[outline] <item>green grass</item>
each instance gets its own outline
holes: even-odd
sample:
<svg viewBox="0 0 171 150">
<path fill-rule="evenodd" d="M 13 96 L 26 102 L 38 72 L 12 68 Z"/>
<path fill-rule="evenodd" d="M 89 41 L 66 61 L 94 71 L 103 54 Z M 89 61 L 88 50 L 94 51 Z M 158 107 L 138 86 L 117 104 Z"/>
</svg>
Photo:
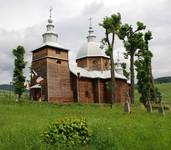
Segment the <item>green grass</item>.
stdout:
<svg viewBox="0 0 171 150">
<path fill-rule="evenodd" d="M 163 97 L 163 100 L 166 101 L 170 102 L 171 104 L 171 83 L 164 83 L 160 84 L 157 84 L 157 86 L 161 92 Z"/>
<path fill-rule="evenodd" d="M 41 133 L 48 127 L 49 123 L 61 118 L 68 117 L 85 117 L 87 120 L 90 132 L 91 132 L 91 140 L 89 144 L 85 147 L 80 147 L 75 149 L 98 150 L 113 150 L 117 149 L 122 150 L 171 150 L 171 112 L 167 110 L 165 116 L 160 115 L 156 110 L 152 113 L 147 113 L 143 106 L 137 102 L 132 108 L 131 114 L 127 114 L 123 112 L 123 106 L 116 103 L 112 109 L 107 105 L 102 106 L 100 105 L 81 105 L 77 104 L 63 105 L 57 105 L 45 103 L 34 102 L 24 101 L 16 103 L 13 96 L 7 96 L 6 97 L 4 93 L 0 95 L 0 150 L 33 150 L 58 149 L 63 150 L 63 148 L 56 147 L 52 147 L 45 144 L 41 141 Z M 164 85 L 158 85 L 165 91 L 169 88 L 171 84 L 166 87 Z M 171 96 L 168 96 L 168 101 Z"/>
</svg>

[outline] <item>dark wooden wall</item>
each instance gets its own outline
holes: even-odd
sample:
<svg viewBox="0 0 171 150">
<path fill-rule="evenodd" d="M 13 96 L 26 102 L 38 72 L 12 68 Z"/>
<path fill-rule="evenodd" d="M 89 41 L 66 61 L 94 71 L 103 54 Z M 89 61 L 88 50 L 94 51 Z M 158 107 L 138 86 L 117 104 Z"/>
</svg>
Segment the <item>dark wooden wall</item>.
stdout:
<svg viewBox="0 0 171 150">
<path fill-rule="evenodd" d="M 108 58 L 102 57 L 87 57 L 85 58 L 77 59 L 76 61 L 78 65 L 78 67 L 80 67 L 85 68 L 90 71 L 91 70 L 101 70 L 99 71 L 109 70 L 110 63 Z"/>
<path fill-rule="evenodd" d="M 82 103 L 110 103 L 111 99 L 111 92 L 109 88 L 107 88 L 107 84 L 106 83 L 110 80 L 102 79 L 95 79 L 85 78 L 81 77 L 80 79 L 79 77 L 79 83 L 78 85 L 80 101 Z M 128 93 L 129 88 L 127 83 L 126 80 L 118 79 L 116 79 L 117 88 L 116 95 L 116 102 L 125 102 L 126 99 L 125 94 L 127 91 Z M 76 80 L 76 77 L 73 79 Z"/>
<path fill-rule="evenodd" d="M 69 51 L 46 46 L 48 47 L 43 47 L 42 49 L 34 51 L 33 52 L 32 68 L 40 75 L 44 78 L 44 81 L 42 83 L 43 87 L 43 91 L 44 99 L 48 100 L 48 102 L 62 103 L 65 102 L 73 102 L 73 92 L 71 86 L 71 81 L 69 67 L 68 56 L 68 52 Z"/>
</svg>

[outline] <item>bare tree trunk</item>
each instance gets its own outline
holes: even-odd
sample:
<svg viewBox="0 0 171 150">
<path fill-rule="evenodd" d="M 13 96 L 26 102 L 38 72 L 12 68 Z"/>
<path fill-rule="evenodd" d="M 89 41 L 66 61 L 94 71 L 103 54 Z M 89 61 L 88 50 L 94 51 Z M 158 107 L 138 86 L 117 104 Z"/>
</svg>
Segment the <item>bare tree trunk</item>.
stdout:
<svg viewBox="0 0 171 150">
<path fill-rule="evenodd" d="M 30 82 L 29 89 L 30 87 L 29 92 L 29 99 L 32 100 L 31 85 L 32 87 L 32 67 L 30 67 Z"/>
<path fill-rule="evenodd" d="M 131 78 L 131 82 L 130 95 L 131 102 L 133 105 L 134 101 L 134 75 L 135 77 L 134 72 L 134 54 L 131 54 L 130 59 L 130 68 Z"/>
<path fill-rule="evenodd" d="M 18 98 L 19 100 L 18 95 L 18 94 L 16 94 L 16 102 L 18 102 Z"/>
<path fill-rule="evenodd" d="M 111 98 L 111 108 L 112 108 L 114 101 L 115 103 L 116 93 L 116 87 L 115 74 L 115 70 L 114 59 L 113 55 L 114 47 L 115 38 L 115 34 L 113 32 L 112 39 L 112 51 L 110 59 L 111 57 L 111 88 L 112 92 L 111 95 L 112 93 Z"/>
<path fill-rule="evenodd" d="M 157 101 L 157 97 L 156 90 L 154 85 L 154 81 L 152 73 L 152 68 L 151 59 L 150 62 L 150 81 L 151 83 L 154 96 L 154 99 L 152 100 Z"/>
<path fill-rule="evenodd" d="M 18 98 L 21 99 L 21 94 L 17 94 L 19 95 Z"/>
<path fill-rule="evenodd" d="M 112 49 L 111 63 L 111 95 L 112 93 L 111 98 L 111 109 L 113 104 L 115 102 L 116 94 L 116 87 L 115 74 L 114 58 L 113 57 L 113 51 Z"/>
</svg>

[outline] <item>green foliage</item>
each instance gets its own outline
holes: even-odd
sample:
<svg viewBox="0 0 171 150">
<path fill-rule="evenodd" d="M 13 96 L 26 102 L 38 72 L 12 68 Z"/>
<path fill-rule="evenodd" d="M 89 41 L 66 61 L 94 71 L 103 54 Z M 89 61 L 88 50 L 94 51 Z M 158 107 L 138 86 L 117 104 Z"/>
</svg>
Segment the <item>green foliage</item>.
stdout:
<svg viewBox="0 0 171 150">
<path fill-rule="evenodd" d="M 155 88 L 157 98 L 156 102 L 158 103 L 162 101 L 163 98 L 161 93 L 158 87 Z"/>
<path fill-rule="evenodd" d="M 124 40 L 127 35 L 129 35 L 131 30 L 131 26 L 127 25 L 129 24 L 125 24 L 121 26 L 119 31 L 118 35 L 121 40 Z"/>
<path fill-rule="evenodd" d="M 25 76 L 23 75 L 23 71 L 26 65 L 26 62 L 24 60 L 24 56 L 25 52 L 24 48 L 25 47 L 19 46 L 15 49 L 13 49 L 13 54 L 15 58 L 14 63 L 15 66 L 13 76 L 14 88 L 14 92 L 19 95 L 19 98 L 25 90 L 24 81 L 25 83 Z"/>
<path fill-rule="evenodd" d="M 137 28 L 133 30 L 132 26 L 127 24 L 122 25 L 119 30 L 118 36 L 123 42 L 125 48 L 126 50 L 125 57 L 127 60 L 129 55 L 130 57 L 130 71 L 131 81 L 131 85 L 130 94 L 131 102 L 134 103 L 134 59 L 136 51 L 143 48 L 145 44 L 144 43 L 143 35 L 142 31 L 145 30 L 146 26 L 141 22 L 137 22 L 136 27 Z"/>
<path fill-rule="evenodd" d="M 113 53 L 113 46 L 115 37 L 115 33 L 116 35 L 120 32 L 119 31 L 121 24 L 121 17 L 120 13 L 116 13 L 118 14 L 114 14 L 109 17 L 105 17 L 103 20 L 103 22 L 98 25 L 102 26 L 105 30 L 105 38 L 102 39 L 102 43 L 105 45 L 107 45 L 106 54 L 111 57 Z"/>
<path fill-rule="evenodd" d="M 151 31 L 147 31 L 144 36 L 145 41 L 147 42 L 153 38 L 152 35 Z"/>
<path fill-rule="evenodd" d="M 148 57 L 149 59 L 148 55 L 146 56 L 145 54 L 145 56 L 141 58 L 139 56 L 139 59 L 135 62 L 137 73 L 137 77 L 138 83 L 137 81 L 138 89 L 139 93 L 141 94 L 140 99 L 141 102 L 145 104 L 146 104 L 146 102 L 150 100 L 150 88 L 151 90 L 150 84 L 150 80 L 149 65 L 149 61 Z"/>
<path fill-rule="evenodd" d="M 118 14 L 113 14 L 109 17 L 105 17 L 103 20 L 103 22 L 99 24 L 99 25 L 103 27 L 105 31 L 105 36 L 102 40 L 102 43 L 107 46 L 105 53 L 110 57 L 111 67 L 111 95 L 112 93 L 111 100 L 111 108 L 115 100 L 116 91 L 115 74 L 114 72 L 115 68 L 113 54 L 115 38 L 116 35 L 118 35 L 121 24 L 121 17 L 120 13 L 116 13 Z"/>
<path fill-rule="evenodd" d="M 51 124 L 47 131 L 43 133 L 43 141 L 48 144 L 52 145 L 59 144 L 65 145 L 68 147 L 76 146 L 81 145 L 86 145 L 89 140 L 90 135 L 89 134 L 88 127 L 87 123 L 85 119 L 74 119 L 68 118 L 66 119 L 58 120 L 54 123 Z"/>
<path fill-rule="evenodd" d="M 151 60 L 153 56 L 152 52 L 149 49 L 149 44 L 148 46 L 149 40 L 153 39 L 152 38 L 152 33 L 149 31 L 147 31 L 144 35 L 144 47 L 140 48 L 137 54 L 138 58 L 135 63 L 137 72 L 137 76 L 138 82 L 137 81 L 138 90 L 141 95 L 140 97 L 140 101 L 145 104 L 146 104 L 147 101 L 152 101 L 159 102 L 161 99 L 161 95 L 158 89 L 154 87 L 154 85 L 152 73 Z"/>
<path fill-rule="evenodd" d="M 116 34 L 118 31 L 120 27 L 121 23 L 121 17 L 120 13 L 116 13 L 118 14 L 112 14 L 111 17 L 106 17 L 104 18 L 102 23 L 100 23 L 100 27 L 101 26 L 106 30 L 107 34 L 114 33 Z"/>
<path fill-rule="evenodd" d="M 126 63 L 122 63 L 121 66 L 123 69 L 123 74 L 128 80 L 129 76 L 129 72 L 127 71 L 127 67 Z"/>
<path fill-rule="evenodd" d="M 113 53 L 112 47 L 109 46 L 106 50 L 105 53 L 106 55 L 111 57 Z"/>
<path fill-rule="evenodd" d="M 143 23 L 138 21 L 137 24 L 137 29 L 138 31 L 146 29 L 146 27 Z"/>
</svg>

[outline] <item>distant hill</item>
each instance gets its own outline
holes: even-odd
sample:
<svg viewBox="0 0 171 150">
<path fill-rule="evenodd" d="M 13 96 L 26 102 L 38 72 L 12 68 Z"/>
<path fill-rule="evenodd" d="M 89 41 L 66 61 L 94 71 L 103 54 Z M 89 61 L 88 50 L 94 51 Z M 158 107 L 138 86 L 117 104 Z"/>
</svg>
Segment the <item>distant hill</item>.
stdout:
<svg viewBox="0 0 171 150">
<path fill-rule="evenodd" d="M 13 85 L 5 84 L 1 84 L 0 86 L 0 90 L 8 90 L 9 91 L 13 89 Z"/>
<path fill-rule="evenodd" d="M 161 77 L 154 80 L 156 84 L 157 83 L 167 83 L 171 82 L 171 76 L 167 76 L 169 77 Z"/>
</svg>

